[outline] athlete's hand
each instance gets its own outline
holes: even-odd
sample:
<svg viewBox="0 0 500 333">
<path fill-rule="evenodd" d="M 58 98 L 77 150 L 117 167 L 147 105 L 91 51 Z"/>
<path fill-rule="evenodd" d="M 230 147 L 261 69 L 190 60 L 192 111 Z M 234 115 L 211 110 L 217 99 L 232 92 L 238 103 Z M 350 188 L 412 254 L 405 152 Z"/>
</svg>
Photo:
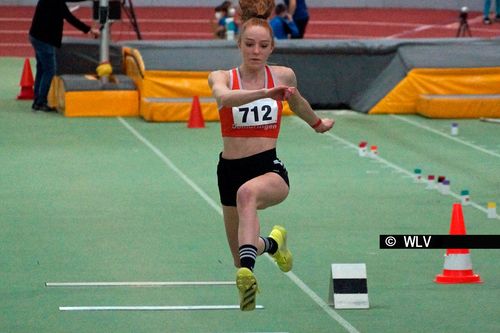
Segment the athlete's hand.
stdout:
<svg viewBox="0 0 500 333">
<path fill-rule="evenodd" d="M 328 131 L 332 128 L 335 123 L 335 120 L 326 118 L 322 118 L 324 119 L 321 119 L 321 123 L 316 127 L 313 129 L 318 133 L 323 133 Z"/>
<path fill-rule="evenodd" d="M 280 101 L 288 100 L 288 98 L 296 93 L 296 91 L 297 91 L 295 87 L 282 86 L 278 86 L 270 89 L 267 89 L 266 96 L 273 99 Z"/>
</svg>

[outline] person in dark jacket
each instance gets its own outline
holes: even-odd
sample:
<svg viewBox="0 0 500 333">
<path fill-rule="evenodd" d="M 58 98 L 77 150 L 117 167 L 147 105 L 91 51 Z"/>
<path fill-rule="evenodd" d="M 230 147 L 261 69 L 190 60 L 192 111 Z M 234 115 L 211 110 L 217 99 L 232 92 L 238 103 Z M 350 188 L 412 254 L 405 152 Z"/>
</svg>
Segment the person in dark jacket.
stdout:
<svg viewBox="0 0 500 333">
<path fill-rule="evenodd" d="M 306 0 L 284 0 L 285 4 L 288 8 L 289 12 L 292 16 L 293 20 L 297 26 L 300 34 L 296 37 L 291 38 L 298 38 L 303 39 L 309 19 L 309 12 L 306 4 Z"/>
<path fill-rule="evenodd" d="M 275 15 L 269 22 L 274 34 L 274 38 L 278 39 L 282 39 L 297 38 L 299 35 L 299 30 L 288 11 L 286 5 L 282 3 L 275 6 Z"/>
<path fill-rule="evenodd" d="M 52 79 L 56 72 L 56 49 L 61 46 L 63 31 L 64 20 L 65 20 L 79 30 L 86 34 L 90 33 L 95 39 L 98 35 L 98 30 L 89 26 L 81 21 L 71 13 L 66 3 L 71 1 L 61 0 L 39 0 L 36 7 L 29 33 L 29 38 L 35 52 L 36 60 L 36 71 L 34 89 L 34 101 L 32 107 L 33 111 L 41 111 L 50 112 L 56 110 L 47 104 L 47 98 Z M 80 2 L 86 0 L 74 0 L 70 2 Z"/>
</svg>

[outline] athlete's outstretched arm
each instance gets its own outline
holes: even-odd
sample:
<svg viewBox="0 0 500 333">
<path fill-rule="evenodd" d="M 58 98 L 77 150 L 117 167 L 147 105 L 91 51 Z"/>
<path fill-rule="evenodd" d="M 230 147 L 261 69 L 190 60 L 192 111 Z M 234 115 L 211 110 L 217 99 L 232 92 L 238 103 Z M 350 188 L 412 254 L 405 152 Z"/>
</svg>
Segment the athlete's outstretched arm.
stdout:
<svg viewBox="0 0 500 333">
<path fill-rule="evenodd" d="M 229 88 L 229 75 L 224 71 L 215 71 L 210 74 L 208 80 L 209 85 L 212 91 L 212 94 L 220 107 L 225 106 L 230 107 L 243 105 L 262 98 L 271 98 L 277 100 L 286 100 L 292 93 L 292 88 L 285 86 L 278 86 L 270 89 L 246 90 L 233 90 Z"/>
<path fill-rule="evenodd" d="M 302 96 L 297 88 L 296 89 L 297 84 L 296 77 L 293 70 L 284 67 L 283 71 L 283 75 L 284 79 L 289 86 L 294 87 L 293 91 L 287 100 L 293 112 L 296 114 L 313 128 L 316 132 L 321 133 L 325 132 L 331 129 L 335 122 L 333 119 L 323 118 L 318 117 L 312 108 L 307 100 Z"/>
</svg>

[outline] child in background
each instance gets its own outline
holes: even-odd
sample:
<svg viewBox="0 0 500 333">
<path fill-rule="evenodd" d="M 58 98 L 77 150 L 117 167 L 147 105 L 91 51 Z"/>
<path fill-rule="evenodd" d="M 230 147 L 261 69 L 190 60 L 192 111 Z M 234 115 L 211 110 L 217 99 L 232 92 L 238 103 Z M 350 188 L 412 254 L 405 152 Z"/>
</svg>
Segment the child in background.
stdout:
<svg viewBox="0 0 500 333">
<path fill-rule="evenodd" d="M 233 25 L 235 35 L 238 31 L 238 25 L 234 19 L 237 10 L 233 6 L 231 1 L 225 1 L 215 8 L 215 13 L 214 17 L 211 21 L 213 31 L 216 38 L 221 39 L 226 39 L 227 26 L 228 22 L 226 22 L 232 20 Z"/>
</svg>

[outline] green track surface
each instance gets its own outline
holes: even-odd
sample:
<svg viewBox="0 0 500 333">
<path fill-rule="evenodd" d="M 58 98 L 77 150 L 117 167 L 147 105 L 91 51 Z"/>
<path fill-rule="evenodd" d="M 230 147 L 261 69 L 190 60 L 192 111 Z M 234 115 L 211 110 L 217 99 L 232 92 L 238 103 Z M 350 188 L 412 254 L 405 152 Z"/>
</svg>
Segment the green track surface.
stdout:
<svg viewBox="0 0 500 333">
<path fill-rule="evenodd" d="M 433 120 L 412 116 L 370 116 L 349 112 L 326 112 L 322 115 L 337 119 L 333 132 L 319 136 L 295 117 L 285 117 L 277 152 L 291 175 L 291 196 L 282 204 L 261 212 L 261 230 L 266 235 L 277 222 L 286 226 L 295 263 L 292 275 L 285 275 L 266 257 L 258 258 L 256 274 L 261 292 L 256 301 L 265 308 L 248 314 L 235 310 L 188 311 L 145 311 L 61 312 L 59 306 L 119 306 L 230 305 L 239 304 L 235 286 L 116 288 L 47 288 L 44 282 L 121 281 L 233 281 L 235 272 L 226 242 L 220 213 L 215 170 L 221 144 L 219 123 L 206 123 L 205 129 L 188 129 L 185 123 L 147 123 L 138 118 L 66 118 L 58 114 L 32 113 L 29 101 L 16 101 L 24 58 L 0 58 L 0 106 L 0 332 L 349 332 L 393 332 L 498 332 L 500 325 L 500 250 L 471 250 L 474 271 L 480 274 L 485 283 L 469 285 L 437 285 L 432 280 L 442 271 L 444 250 L 379 250 L 379 234 L 445 234 L 449 231 L 452 205 L 458 198 L 425 189 L 425 185 L 414 183 L 411 174 L 417 166 L 426 174 L 444 175 L 451 180 L 453 194 L 468 188 L 472 201 L 482 208 L 491 200 L 500 206 L 500 125 L 471 120 L 459 120 L 459 142 L 448 137 L 452 120 Z M 338 310 L 321 306 L 328 302 L 331 263 L 366 263 L 370 304 L 369 310 Z M 488 219 L 484 210 L 466 205 L 464 215 L 468 234 L 500 234 L 500 219 Z M 356 147 L 362 139 L 379 146 L 380 160 L 358 157 Z"/>
</svg>

